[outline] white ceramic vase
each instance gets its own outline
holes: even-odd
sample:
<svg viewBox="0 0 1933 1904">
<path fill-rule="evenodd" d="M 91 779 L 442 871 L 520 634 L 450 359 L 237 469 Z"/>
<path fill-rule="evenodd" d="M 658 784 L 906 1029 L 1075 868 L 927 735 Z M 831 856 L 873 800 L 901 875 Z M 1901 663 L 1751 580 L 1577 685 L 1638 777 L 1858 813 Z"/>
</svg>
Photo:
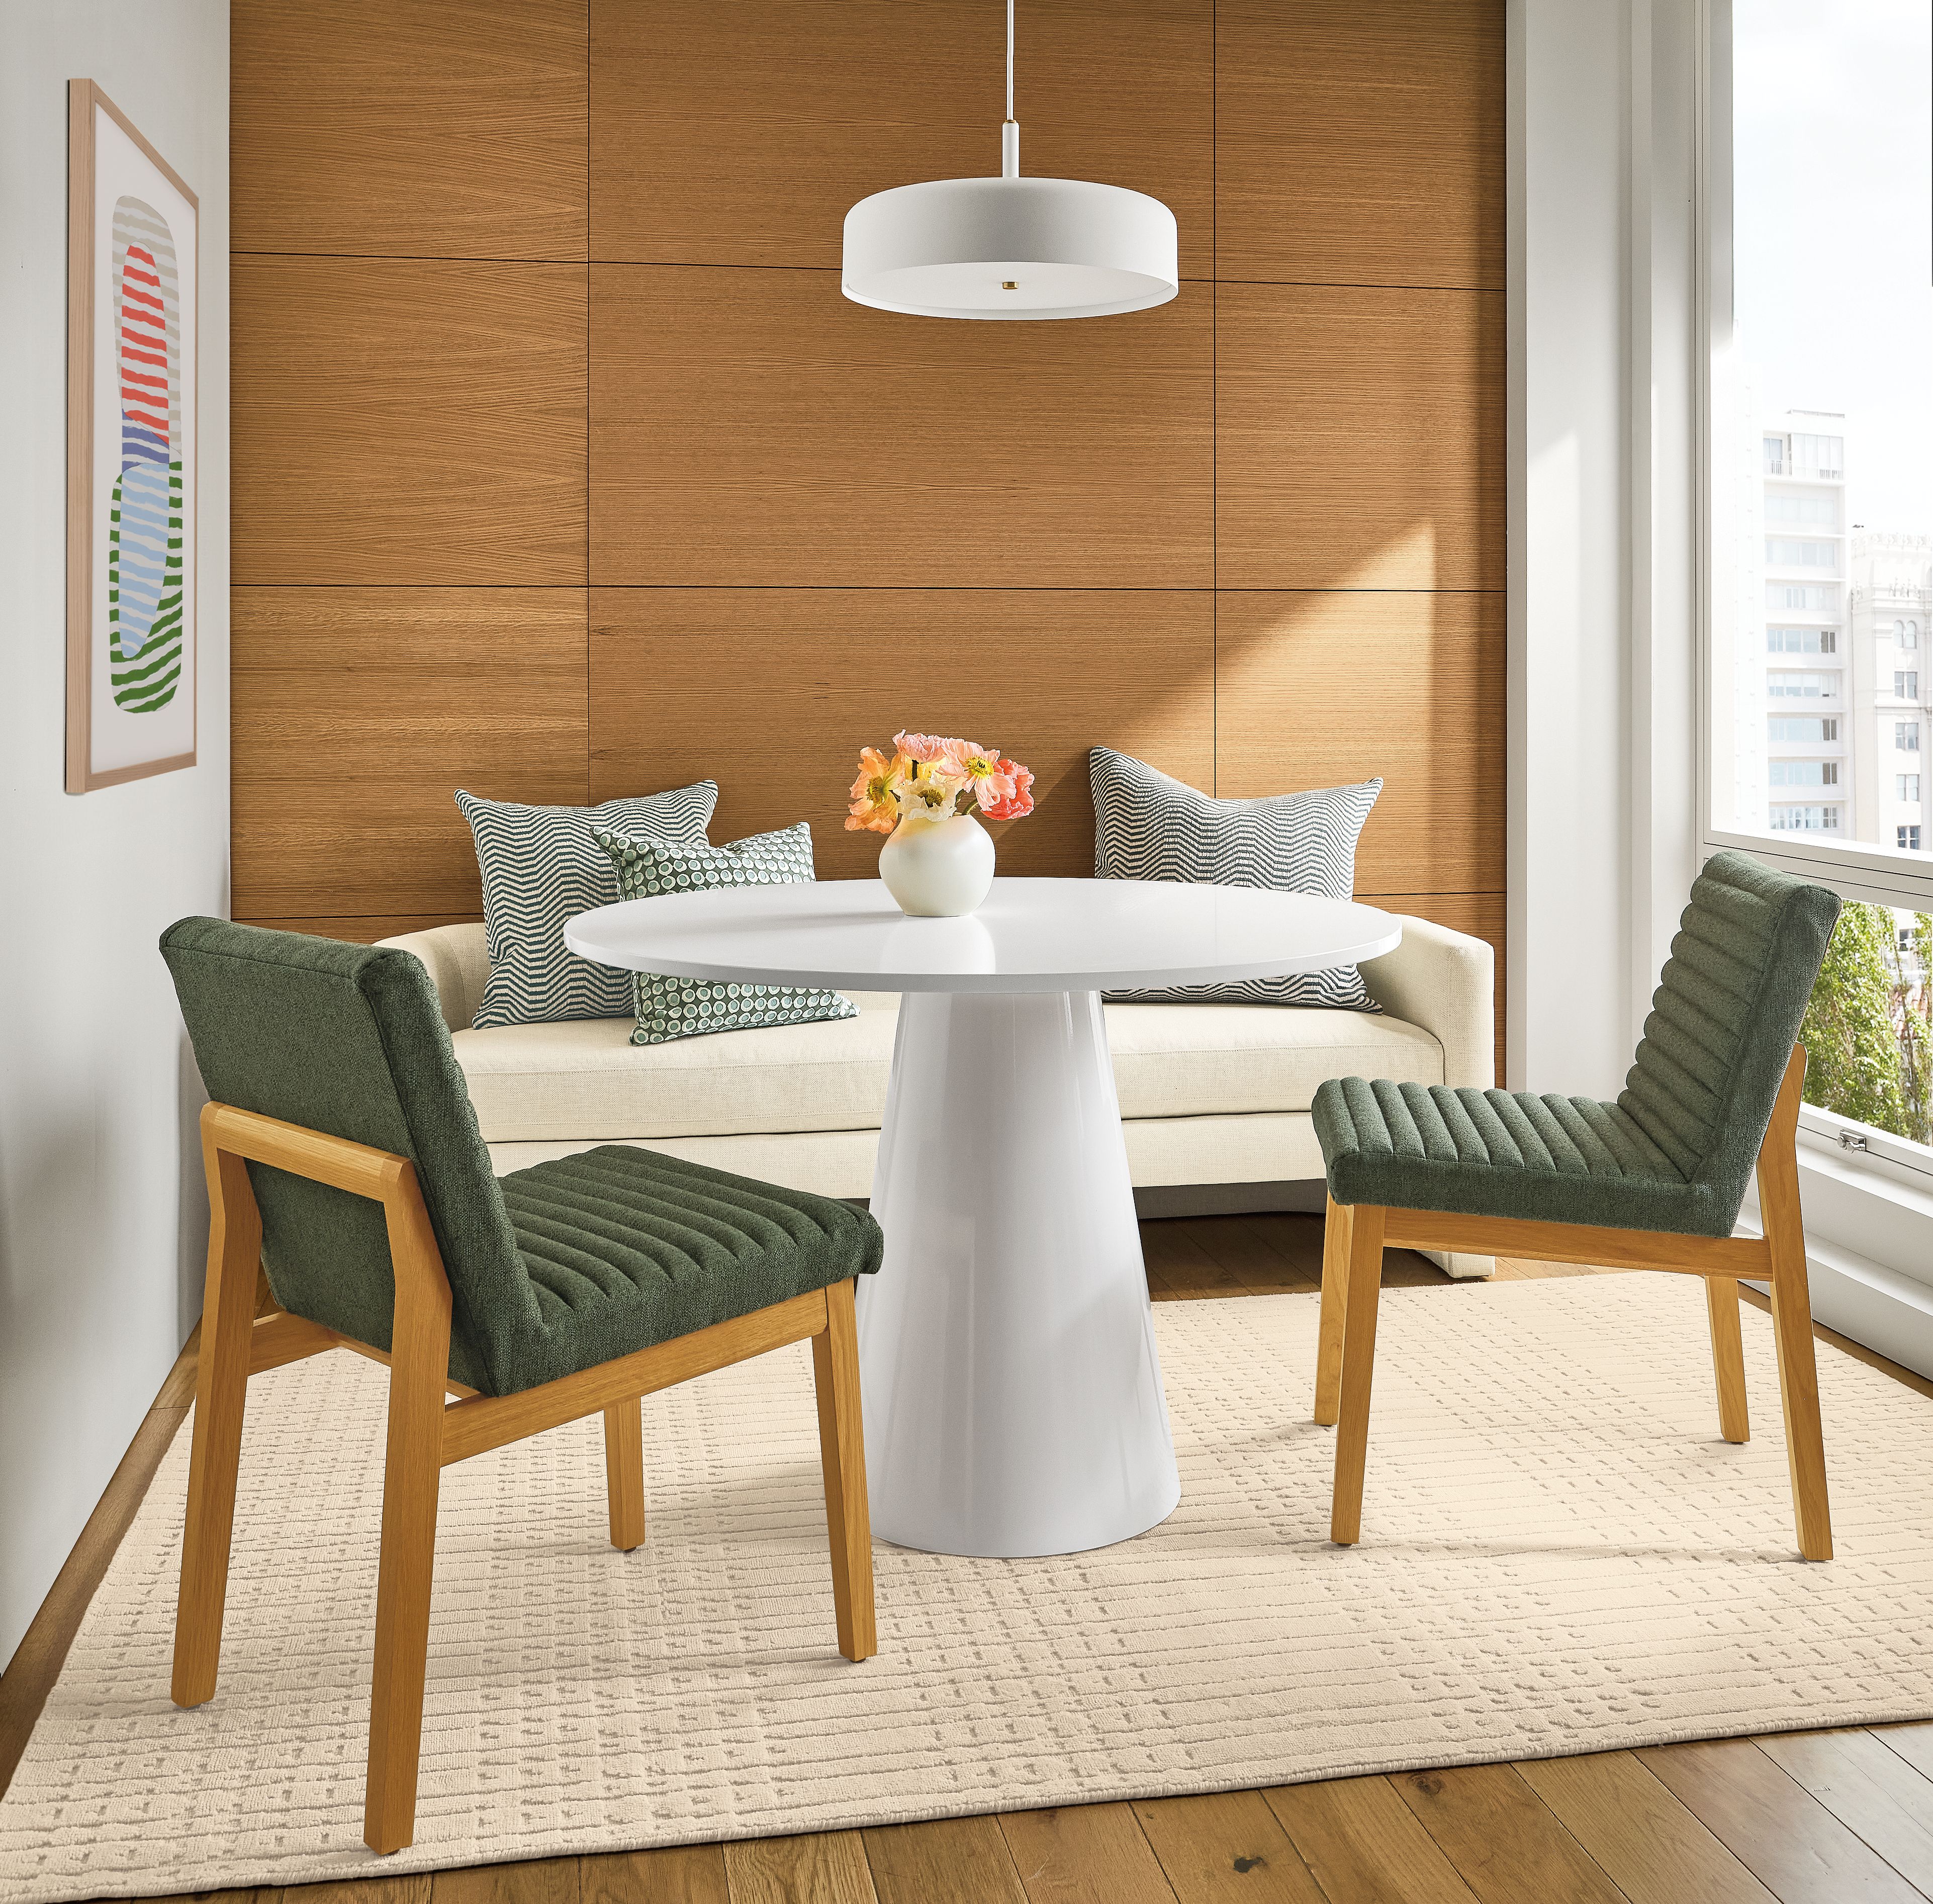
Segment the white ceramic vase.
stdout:
<svg viewBox="0 0 1933 1904">
<path fill-rule="evenodd" d="M 903 913 L 914 917 L 957 917 L 973 913 L 985 899 L 994 875 L 996 850 L 976 817 L 967 814 L 939 820 L 912 816 L 902 819 L 880 851 L 879 876 Z"/>
</svg>

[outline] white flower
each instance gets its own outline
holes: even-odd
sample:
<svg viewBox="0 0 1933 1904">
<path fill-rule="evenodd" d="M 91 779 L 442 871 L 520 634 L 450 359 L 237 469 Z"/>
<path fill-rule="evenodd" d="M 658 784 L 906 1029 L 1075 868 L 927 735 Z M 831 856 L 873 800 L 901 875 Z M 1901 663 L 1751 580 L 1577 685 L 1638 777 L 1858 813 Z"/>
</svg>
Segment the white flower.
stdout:
<svg viewBox="0 0 1933 1904">
<path fill-rule="evenodd" d="M 915 817 L 939 821 L 955 817 L 957 804 L 962 784 L 953 779 L 922 773 L 917 780 L 909 779 L 892 790 L 901 820 Z"/>
</svg>

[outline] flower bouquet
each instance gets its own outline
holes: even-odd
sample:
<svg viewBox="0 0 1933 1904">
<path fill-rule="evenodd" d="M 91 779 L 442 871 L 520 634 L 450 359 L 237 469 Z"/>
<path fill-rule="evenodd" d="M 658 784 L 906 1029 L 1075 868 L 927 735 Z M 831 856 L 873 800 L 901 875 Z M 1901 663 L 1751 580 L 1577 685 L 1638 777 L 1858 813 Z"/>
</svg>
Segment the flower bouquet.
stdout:
<svg viewBox="0 0 1933 1904">
<path fill-rule="evenodd" d="M 975 815 L 1003 820 L 1024 817 L 1033 811 L 1033 773 L 997 751 L 960 738 L 903 732 L 894 735 L 891 756 L 870 746 L 861 751 L 859 773 L 852 787 L 846 829 L 875 831 L 891 835 L 880 852 L 880 876 L 903 911 L 913 916 L 957 916 L 974 911 L 986 897 L 994 874 L 994 848 Z"/>
</svg>

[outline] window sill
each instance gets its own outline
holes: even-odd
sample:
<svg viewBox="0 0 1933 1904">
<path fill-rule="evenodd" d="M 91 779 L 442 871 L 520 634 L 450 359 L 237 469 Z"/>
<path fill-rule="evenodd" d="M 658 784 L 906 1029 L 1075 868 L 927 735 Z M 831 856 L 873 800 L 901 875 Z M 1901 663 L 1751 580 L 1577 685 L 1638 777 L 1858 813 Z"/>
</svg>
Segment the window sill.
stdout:
<svg viewBox="0 0 1933 1904">
<path fill-rule="evenodd" d="M 1850 1160 L 1826 1141 L 1802 1130 L 1797 1151 L 1812 1307 L 1815 1319 L 1922 1375 L 1933 1378 L 1933 1191 L 1909 1180 L 1919 1174 L 1872 1160 Z M 1757 1233 L 1760 1220 L 1755 1198 L 1749 1196 L 1741 1213 L 1742 1226 Z"/>
</svg>

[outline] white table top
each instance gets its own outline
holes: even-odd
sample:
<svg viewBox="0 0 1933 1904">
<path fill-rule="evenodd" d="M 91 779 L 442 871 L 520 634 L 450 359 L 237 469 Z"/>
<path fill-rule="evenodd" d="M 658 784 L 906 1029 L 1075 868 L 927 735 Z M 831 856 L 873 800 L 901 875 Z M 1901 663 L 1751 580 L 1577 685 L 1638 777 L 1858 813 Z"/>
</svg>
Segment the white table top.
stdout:
<svg viewBox="0 0 1933 1904">
<path fill-rule="evenodd" d="M 726 889 L 622 902 L 587 912 L 566 925 L 565 943 L 579 955 L 618 967 L 713 980 L 865 991 L 969 992 L 1087 991 L 1225 982 L 1312 972 L 1374 958 L 1397 947 L 1402 928 L 1391 915 L 1351 902 L 1221 886 L 1087 880 L 998 878 L 978 913 L 952 920 L 906 918 L 878 880 L 840 881 Z"/>
</svg>

